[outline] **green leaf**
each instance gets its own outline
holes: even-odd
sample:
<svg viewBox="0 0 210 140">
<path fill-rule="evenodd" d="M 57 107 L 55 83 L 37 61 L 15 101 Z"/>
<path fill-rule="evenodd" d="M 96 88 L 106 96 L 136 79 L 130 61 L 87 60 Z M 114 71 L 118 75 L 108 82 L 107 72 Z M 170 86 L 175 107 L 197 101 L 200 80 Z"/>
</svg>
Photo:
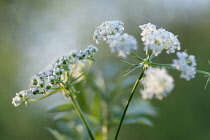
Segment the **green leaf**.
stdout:
<svg viewBox="0 0 210 140">
<path fill-rule="evenodd" d="M 55 120 L 64 120 L 65 121 L 72 120 L 78 116 L 73 112 L 61 112 L 57 114 L 52 118 Z"/>
<path fill-rule="evenodd" d="M 127 112 L 127 116 L 137 116 L 141 115 L 156 116 L 157 114 L 157 113 L 156 109 L 150 104 L 151 103 L 145 100 L 143 100 L 139 98 L 140 99 L 133 100 L 133 101 L 129 108 Z"/>
<path fill-rule="evenodd" d="M 81 90 L 78 94 L 77 92 L 77 96 L 76 99 L 80 106 L 84 114 L 85 113 L 89 113 L 90 112 L 90 108 L 89 99 L 91 98 L 89 94 L 89 97 L 86 91 L 81 89 Z"/>
<path fill-rule="evenodd" d="M 83 127 L 79 118 L 78 117 L 77 115 L 76 119 L 78 120 L 68 121 L 57 121 L 56 123 L 57 129 L 58 127 L 59 132 L 67 136 L 72 138 L 74 140 L 82 140 L 82 138 L 84 134 L 85 133 L 86 133 L 85 129 L 77 129 L 82 127 L 83 128 Z M 78 127 L 79 125 L 80 127 Z"/>
<path fill-rule="evenodd" d="M 132 118 L 128 118 L 123 121 L 123 124 L 142 124 L 150 126 L 153 126 L 153 124 L 151 120 L 145 117 L 141 116 L 137 118 L 136 117 Z"/>
<path fill-rule="evenodd" d="M 100 119 L 102 118 L 96 118 L 95 116 L 87 114 L 85 114 L 86 117 L 89 122 L 94 125 L 99 125 L 100 123 Z"/>
<path fill-rule="evenodd" d="M 74 108 L 73 105 L 74 104 L 69 103 L 65 103 L 63 104 L 57 105 L 49 108 L 48 111 L 49 112 L 54 113 L 59 112 L 70 111 Z"/>
<path fill-rule="evenodd" d="M 101 99 L 99 94 L 95 93 L 92 101 L 91 108 L 91 114 L 98 120 L 102 119 L 101 118 L 100 114 L 101 116 Z"/>
<path fill-rule="evenodd" d="M 58 140 L 67 140 L 67 137 L 65 135 L 61 134 L 57 131 L 56 130 L 49 128 L 45 128 Z"/>
<path fill-rule="evenodd" d="M 136 98 L 136 99 L 132 101 L 127 111 L 125 119 L 123 123 L 128 124 L 142 124 L 150 126 L 154 126 L 153 125 L 152 121 L 146 116 L 155 116 L 157 115 L 157 111 L 156 110 L 148 101 L 142 100 L 140 98 Z M 114 126 L 115 125 L 119 124 L 120 118 L 122 114 L 124 107 L 119 105 L 112 108 L 112 115 L 113 113 L 112 117 L 113 115 L 111 122 Z"/>
</svg>

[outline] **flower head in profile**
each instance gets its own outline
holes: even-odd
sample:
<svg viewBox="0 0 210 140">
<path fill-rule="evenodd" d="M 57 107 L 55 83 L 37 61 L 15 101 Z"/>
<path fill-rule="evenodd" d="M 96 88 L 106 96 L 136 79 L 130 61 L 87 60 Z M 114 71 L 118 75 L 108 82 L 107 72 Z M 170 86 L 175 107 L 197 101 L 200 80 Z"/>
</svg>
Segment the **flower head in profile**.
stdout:
<svg viewBox="0 0 210 140">
<path fill-rule="evenodd" d="M 111 36 L 116 34 L 119 33 L 121 34 L 122 33 L 124 29 L 123 24 L 121 21 L 113 20 L 115 21 L 109 21 L 103 22 L 100 26 L 99 25 L 96 29 L 93 36 L 93 39 L 96 40 L 96 43 L 99 44 L 99 40 L 103 40 L 105 41 L 111 37 Z"/>
<path fill-rule="evenodd" d="M 60 88 L 60 84 L 64 84 L 67 83 L 72 80 L 72 81 L 81 77 L 82 73 L 84 72 L 85 64 L 90 61 L 94 60 L 93 56 L 98 50 L 96 46 L 90 45 L 85 50 L 79 51 L 72 51 L 67 55 L 57 59 L 56 60 L 47 71 L 40 72 L 32 77 L 31 80 L 30 89 L 21 91 L 15 94 L 17 95 L 12 99 L 12 103 L 16 106 L 17 106 L 24 102 L 27 103 L 28 100 L 34 95 L 40 94 L 44 94 L 48 93 L 53 90 Z"/>
<path fill-rule="evenodd" d="M 27 104 L 27 100 L 32 96 L 32 93 L 34 89 L 31 89 L 27 90 L 23 90 L 18 93 L 15 94 L 17 95 L 13 98 L 12 99 L 12 105 L 13 103 L 15 107 L 16 105 L 16 107 L 22 103 L 25 102 L 25 104 Z"/>
<path fill-rule="evenodd" d="M 132 49 L 136 50 L 137 48 L 137 43 L 136 39 L 132 36 L 125 33 L 123 34 L 121 34 L 118 33 L 114 35 L 109 38 L 109 40 L 107 40 L 107 43 L 110 48 L 112 53 L 116 51 L 118 52 L 118 56 L 124 58 L 126 58 L 129 53 L 130 55 L 130 50 Z"/>
<path fill-rule="evenodd" d="M 165 97 L 171 92 L 174 87 L 174 81 L 172 77 L 167 73 L 166 69 L 162 68 L 157 68 L 149 67 L 149 68 L 145 70 L 145 76 L 143 80 L 141 82 L 142 85 L 144 85 L 144 89 L 139 91 L 141 94 L 143 99 L 152 99 L 153 97 L 158 99 L 161 100 Z"/>
<path fill-rule="evenodd" d="M 179 70 L 181 71 L 181 73 L 180 77 L 185 79 L 189 81 L 190 79 L 194 78 L 196 73 L 196 68 L 194 67 L 198 64 L 196 64 L 195 56 L 193 55 L 189 55 L 185 52 L 177 52 L 177 55 L 178 59 L 174 59 L 173 62 L 172 67 L 174 67 Z"/>
<path fill-rule="evenodd" d="M 177 38 L 174 34 L 170 32 L 165 30 L 166 29 L 156 29 L 156 26 L 150 23 L 139 26 L 142 31 L 141 36 L 142 36 L 142 40 L 144 44 L 144 50 L 152 50 L 155 56 L 157 56 L 164 50 L 166 50 L 166 53 L 170 54 L 175 52 L 175 50 L 180 50 L 181 48 L 180 43 Z"/>
</svg>

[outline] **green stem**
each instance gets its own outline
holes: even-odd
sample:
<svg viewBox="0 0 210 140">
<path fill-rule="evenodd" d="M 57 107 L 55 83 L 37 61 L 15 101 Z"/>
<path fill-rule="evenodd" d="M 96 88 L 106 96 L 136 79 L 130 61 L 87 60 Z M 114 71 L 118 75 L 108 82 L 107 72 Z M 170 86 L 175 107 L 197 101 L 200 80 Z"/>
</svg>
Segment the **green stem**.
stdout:
<svg viewBox="0 0 210 140">
<path fill-rule="evenodd" d="M 41 100 L 54 94 L 62 90 L 63 89 L 58 89 L 50 92 L 46 92 L 44 96 L 40 98 L 35 99 L 31 99 L 26 102 L 32 102 Z"/>
<path fill-rule="evenodd" d="M 206 74 L 204 75 L 209 75 L 210 77 L 210 72 L 203 71 L 199 70 L 196 70 L 197 73 Z"/>
<path fill-rule="evenodd" d="M 65 89 L 66 92 L 69 92 L 69 94 L 66 94 L 70 96 L 70 98 L 72 101 L 76 111 L 77 112 L 79 116 L 86 128 L 91 139 L 91 140 L 95 140 L 95 138 L 90 128 L 89 124 L 88 124 L 86 119 L 77 101 L 74 96 L 69 90 Z M 70 87 L 69 87 L 70 89 L 72 88 Z"/>
<path fill-rule="evenodd" d="M 153 54 L 155 53 L 152 53 L 149 59 L 151 62 L 156 56 Z"/>
<path fill-rule="evenodd" d="M 118 127 L 117 132 L 115 136 L 115 139 L 113 140 L 117 140 L 121 127 L 122 124 L 125 116 L 128 108 L 133 96 L 136 89 L 138 85 L 144 74 L 144 70 L 145 70 L 144 68 L 140 75 L 138 79 L 136 81 L 131 92 L 130 96 L 128 100 L 125 108 L 123 114 L 121 118 L 120 123 Z"/>
<path fill-rule="evenodd" d="M 90 62 L 86 70 L 80 75 L 75 79 L 69 82 L 72 84 L 74 84 L 74 82 L 75 82 L 88 72 L 89 68 L 90 70 L 91 63 L 92 62 Z"/>
<path fill-rule="evenodd" d="M 169 64 L 162 64 L 156 63 L 152 63 L 149 65 L 154 66 L 165 67 L 165 68 L 177 70 L 177 69 L 173 67 Z M 204 74 L 205 75 L 209 75 L 210 77 L 210 72 L 208 72 L 200 70 L 196 70 L 196 73 Z"/>
<path fill-rule="evenodd" d="M 177 69 L 172 67 L 171 68 L 171 64 L 166 64 L 154 63 L 150 63 L 151 66 L 157 66 L 164 67 L 168 67 L 173 69 Z"/>
<path fill-rule="evenodd" d="M 144 61 L 145 60 L 138 55 L 132 51 L 130 51 L 131 55 L 133 55 L 133 57 L 134 57 L 140 60 L 140 61 Z"/>
</svg>

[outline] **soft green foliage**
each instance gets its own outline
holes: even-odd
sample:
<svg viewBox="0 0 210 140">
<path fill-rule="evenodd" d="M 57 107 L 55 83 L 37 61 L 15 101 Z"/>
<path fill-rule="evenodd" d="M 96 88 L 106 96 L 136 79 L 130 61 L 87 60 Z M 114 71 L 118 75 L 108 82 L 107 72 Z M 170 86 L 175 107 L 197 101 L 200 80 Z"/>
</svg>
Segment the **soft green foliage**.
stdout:
<svg viewBox="0 0 210 140">
<path fill-rule="evenodd" d="M 92 35 L 92 29 L 106 17 L 106 19 L 123 19 L 127 25 L 138 25 L 149 21 L 165 27 L 166 26 L 177 33 L 184 42 L 182 42 L 186 49 L 191 48 L 188 52 L 198 56 L 199 67 L 208 71 L 210 67 L 205 63 L 209 58 L 209 53 L 210 35 L 210 20 L 209 16 L 210 10 L 208 0 L 203 2 L 190 0 L 182 1 L 173 0 L 169 1 L 164 0 L 160 1 L 153 0 L 149 1 L 113 1 L 100 3 L 101 1 L 48 1 L 39 0 L 33 1 L 23 0 L 19 1 L 9 0 L 1 0 L 0 5 L 1 14 L 0 51 L 1 62 L 0 67 L 1 86 L 0 87 L 1 97 L 0 122 L 1 126 L 0 137 L 1 140 L 22 140 L 26 139 L 35 140 L 37 139 L 52 140 L 52 136 L 43 129 L 46 126 L 51 126 L 52 121 L 45 115 L 49 114 L 42 111 L 45 105 L 42 105 L 41 109 L 36 106 L 48 101 L 47 99 L 34 103 L 29 104 L 27 108 L 23 106 L 18 109 L 11 105 L 11 99 L 18 90 L 28 86 L 27 80 L 40 69 L 42 65 L 49 62 L 45 57 L 50 58 L 54 58 L 53 50 L 57 51 L 58 55 L 64 54 L 63 50 L 71 49 L 62 43 L 77 47 L 85 45 L 93 38 L 86 37 Z M 123 128 L 120 139 L 126 140 L 132 137 L 133 140 L 145 139 L 148 140 L 188 140 L 209 139 L 210 135 L 209 102 L 210 98 L 209 89 L 203 90 L 205 82 L 201 76 L 199 76 L 189 84 L 184 84 L 183 80 L 176 78 L 176 89 L 171 96 L 162 102 L 152 101 L 161 112 L 161 114 L 156 121 L 154 120 L 155 127 L 148 127 L 136 125 L 127 126 Z M 139 35 L 139 31 L 130 26 L 125 31 L 137 36 Z M 79 39 L 77 40 L 65 34 L 73 29 L 77 30 L 72 34 Z M 158 59 L 168 64 L 168 56 Z M 18 73 L 22 73 L 21 78 L 17 79 Z M 76 42 L 77 44 L 66 43 L 67 39 L 70 42 Z M 38 56 L 32 56 L 26 52 L 30 52 Z M 92 7 L 100 7 L 97 11 Z M 56 46 L 55 39 L 57 43 L 63 42 Z M 109 60 L 114 62 L 114 57 Z"/>
<path fill-rule="evenodd" d="M 70 103 L 62 103 L 64 104 L 54 105 L 56 106 L 51 106 L 48 110 L 48 112 L 54 113 L 55 112 L 62 112 L 71 110 L 73 107 L 74 106 Z"/>
<path fill-rule="evenodd" d="M 117 73 L 120 71 L 120 67 L 115 65 L 116 66 L 112 66 L 112 71 L 111 75 L 104 75 L 96 74 L 93 70 L 88 73 L 83 80 L 79 82 L 74 85 L 76 91 L 76 98 L 87 118 L 95 135 L 97 140 L 109 138 L 114 137 L 110 133 L 112 129 L 114 132 L 117 125 L 118 125 L 125 105 L 126 99 L 125 97 L 129 95 L 127 91 L 129 91 L 133 85 L 133 81 L 135 80 L 136 76 L 129 76 L 122 80 L 122 78 L 116 78 Z M 59 129 L 57 130 L 64 135 L 69 136 L 76 139 L 82 139 L 86 140 L 88 136 L 86 131 L 82 126 L 81 122 L 78 118 L 76 113 L 72 107 L 72 103 L 65 103 L 50 107 L 49 112 L 56 113 L 53 119 L 56 120 Z M 135 124 L 137 123 L 146 125 L 151 126 L 153 125 L 152 121 L 147 117 L 152 116 L 156 116 L 156 109 L 147 101 L 140 100 L 140 96 L 137 96 L 135 100 L 132 103 L 128 111 L 124 124 Z M 66 127 L 59 127 L 62 124 L 67 124 Z M 68 132 L 64 130 L 68 128 Z"/>
<path fill-rule="evenodd" d="M 61 134 L 57 131 L 50 128 L 47 128 L 48 131 L 52 134 L 53 134 L 54 137 L 59 140 L 67 140 L 67 137 L 66 136 Z M 69 137 L 68 140 L 71 140 Z"/>
</svg>

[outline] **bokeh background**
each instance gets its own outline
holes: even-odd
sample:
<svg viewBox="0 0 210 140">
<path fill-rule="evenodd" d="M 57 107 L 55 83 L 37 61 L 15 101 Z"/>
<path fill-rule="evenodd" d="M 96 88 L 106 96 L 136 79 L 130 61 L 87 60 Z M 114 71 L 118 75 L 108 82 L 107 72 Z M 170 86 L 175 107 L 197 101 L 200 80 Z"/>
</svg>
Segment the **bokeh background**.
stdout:
<svg viewBox="0 0 210 140">
<path fill-rule="evenodd" d="M 108 0 L 104 1 L 100 0 L 64 0 L 60 1 L 54 0 L 0 0 L 0 140 L 51 140 L 55 138 L 44 128 L 49 127 L 54 127 L 54 123 L 51 116 L 46 110 L 51 103 L 58 102 L 66 99 L 57 95 L 38 102 L 30 103 L 27 108 L 23 105 L 16 108 L 11 104 L 12 97 L 19 91 L 23 89 L 27 89 L 30 77 L 42 70 L 54 59 L 67 53 L 74 49 L 81 49 L 90 44 L 95 44 L 92 38 L 95 27 L 108 20 L 122 20 L 125 24 L 125 32 L 137 37 L 139 49 L 135 52 L 139 54 L 143 54 L 139 25 L 150 22 L 169 31 L 177 34 L 182 46 L 182 50 L 187 50 L 188 53 L 196 56 L 198 65 L 198 69 L 210 71 L 210 65 L 208 64 L 210 48 L 210 0 L 169 0 Z M 154 126 L 152 127 L 141 125 L 127 125 L 123 126 L 119 139 L 124 140 L 130 139 L 135 140 L 198 140 L 206 140 L 210 139 L 210 84 L 205 90 L 206 78 L 198 74 L 195 79 L 188 82 L 179 78 L 179 72 L 169 71 L 175 79 L 175 87 L 170 96 L 162 101 L 152 100 L 152 104 L 158 109 L 159 115 L 153 118 Z M 113 60 L 117 61 L 121 63 L 120 59 L 109 53 L 108 49 L 100 48 L 98 55 L 98 60 L 103 61 L 101 57 L 105 57 L 106 61 L 110 61 L 111 66 Z M 167 55 L 163 54 L 155 61 L 163 63 L 170 63 L 172 58 L 176 55 Z"/>
</svg>

